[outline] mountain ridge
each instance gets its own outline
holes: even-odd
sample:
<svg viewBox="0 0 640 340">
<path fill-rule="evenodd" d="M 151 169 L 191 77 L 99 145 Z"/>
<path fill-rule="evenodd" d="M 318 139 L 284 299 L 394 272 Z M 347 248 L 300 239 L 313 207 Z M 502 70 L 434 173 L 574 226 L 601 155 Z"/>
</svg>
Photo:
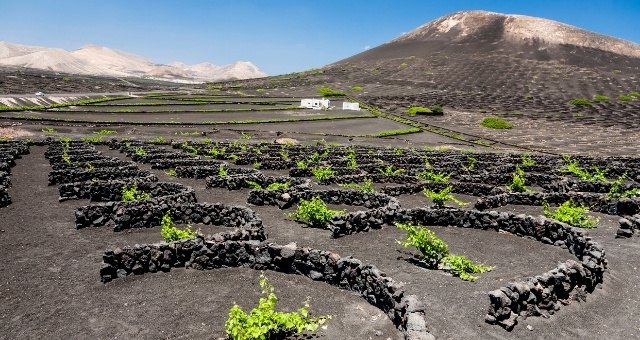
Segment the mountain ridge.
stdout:
<svg viewBox="0 0 640 340">
<path fill-rule="evenodd" d="M 149 78 L 172 81 L 182 81 L 186 80 L 199 81 L 214 81 L 230 79 L 247 79 L 268 76 L 251 62 L 240 61 L 227 65 L 220 66 L 209 63 L 201 63 L 192 65 L 176 62 L 167 65 L 153 62 L 141 56 L 107 47 L 90 44 L 71 51 L 67 51 L 63 49 L 15 44 L 0 40 L 0 66 L 22 67 L 45 70 L 63 73 L 87 75 L 126 77 Z"/>
</svg>

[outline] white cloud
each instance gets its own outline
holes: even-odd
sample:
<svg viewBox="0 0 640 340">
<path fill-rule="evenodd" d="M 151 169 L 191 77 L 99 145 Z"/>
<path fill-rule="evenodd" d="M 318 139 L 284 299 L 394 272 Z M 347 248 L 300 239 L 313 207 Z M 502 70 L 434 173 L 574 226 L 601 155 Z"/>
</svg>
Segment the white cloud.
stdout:
<svg viewBox="0 0 640 340">
<path fill-rule="evenodd" d="M 365 51 L 370 49 L 372 47 L 368 45 L 367 44 L 364 48 Z"/>
</svg>

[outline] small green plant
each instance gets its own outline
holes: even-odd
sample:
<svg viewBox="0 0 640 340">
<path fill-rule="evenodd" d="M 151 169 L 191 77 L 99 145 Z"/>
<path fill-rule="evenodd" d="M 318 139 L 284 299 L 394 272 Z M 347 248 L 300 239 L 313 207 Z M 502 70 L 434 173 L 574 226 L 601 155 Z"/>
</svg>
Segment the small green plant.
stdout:
<svg viewBox="0 0 640 340">
<path fill-rule="evenodd" d="M 217 159 L 224 158 L 226 151 L 226 147 L 222 147 L 217 143 L 209 149 L 206 150 L 207 154 L 208 155 L 213 158 Z"/>
<path fill-rule="evenodd" d="M 82 137 L 82 140 L 87 143 L 92 144 L 100 144 L 104 142 L 104 141 L 103 137 L 99 136 L 96 136 L 92 137 Z"/>
<path fill-rule="evenodd" d="M 605 102 L 609 101 L 609 97 L 604 95 L 594 95 L 593 97 L 593 101 L 598 102 Z"/>
<path fill-rule="evenodd" d="M 420 106 L 413 106 L 411 107 L 410 107 L 406 110 L 407 114 L 412 115 L 426 115 L 431 114 L 434 112 L 429 108 L 428 108 Z"/>
<path fill-rule="evenodd" d="M 471 274 L 484 273 L 490 271 L 494 269 L 494 267 L 483 265 L 485 264 L 476 264 L 471 260 L 464 256 L 460 255 L 448 254 L 442 262 L 449 267 L 449 271 L 455 276 L 459 276 L 462 280 L 466 281 L 475 282 L 477 279 L 477 277 Z"/>
<path fill-rule="evenodd" d="M 617 97 L 618 101 L 623 102 L 628 102 L 632 100 L 633 98 L 631 96 L 625 95 L 621 95 Z"/>
<path fill-rule="evenodd" d="M 135 149 L 135 154 L 141 156 L 142 156 L 146 155 L 146 151 L 142 148 L 139 147 Z"/>
<path fill-rule="evenodd" d="M 85 169 L 86 171 L 91 172 L 95 171 L 95 166 L 91 163 L 87 163 Z"/>
<path fill-rule="evenodd" d="M 408 64 L 404 62 L 400 64 L 399 67 L 399 68 L 403 69 L 408 67 Z"/>
<path fill-rule="evenodd" d="M 261 165 L 262 165 L 261 162 L 255 161 L 251 163 L 251 165 L 253 169 L 260 169 Z"/>
<path fill-rule="evenodd" d="M 331 319 L 331 316 L 325 316 L 315 317 L 309 316 L 309 300 L 307 299 L 302 307 L 296 312 L 279 312 L 275 310 L 278 300 L 273 286 L 269 284 L 266 277 L 262 272 L 259 283 L 262 291 L 263 296 L 259 300 L 258 305 L 247 314 L 236 304 L 230 309 L 227 320 L 225 322 L 225 332 L 230 339 L 237 340 L 258 340 L 277 339 L 284 338 L 290 335 L 308 332 L 314 332 L 329 319 Z"/>
<path fill-rule="evenodd" d="M 498 117 L 486 117 L 481 121 L 481 125 L 484 127 L 494 129 L 512 129 L 514 125 L 505 119 Z"/>
<path fill-rule="evenodd" d="M 132 185 L 130 186 L 124 186 L 122 189 L 122 201 L 127 202 L 137 202 L 144 201 L 148 200 L 151 197 L 149 193 L 143 192 L 139 192 L 136 185 Z"/>
<path fill-rule="evenodd" d="M 459 200 L 452 195 L 451 192 L 453 190 L 453 186 L 450 185 L 437 192 L 424 188 L 423 191 L 424 195 L 428 198 L 431 199 L 435 206 L 439 207 L 443 207 L 449 200 L 459 205 L 465 205 L 466 203 Z"/>
<path fill-rule="evenodd" d="M 108 135 L 117 134 L 117 131 L 115 130 L 103 129 L 101 129 L 93 132 L 94 134 L 103 135 Z"/>
<path fill-rule="evenodd" d="M 253 181 L 249 180 L 245 180 L 245 184 L 246 182 L 252 189 L 256 190 L 260 190 L 262 189 L 262 185 L 260 183 Z"/>
<path fill-rule="evenodd" d="M 226 167 L 222 164 L 221 163 L 218 169 L 218 176 L 223 177 L 227 177 L 228 175 L 228 171 L 227 167 Z"/>
<path fill-rule="evenodd" d="M 43 128 L 40 130 L 44 133 L 48 133 L 47 134 L 51 133 L 55 133 L 56 131 L 56 129 L 51 127 L 47 127 L 49 128 Z"/>
<path fill-rule="evenodd" d="M 423 180 L 438 183 L 448 183 L 449 180 L 451 176 L 451 174 L 446 174 L 442 172 L 436 172 L 428 170 L 423 170 L 418 173 L 417 177 Z"/>
<path fill-rule="evenodd" d="M 338 184 L 338 186 L 361 191 L 366 192 L 373 192 L 375 191 L 373 187 L 372 180 L 370 179 L 365 179 L 362 184 L 356 183 L 352 183 Z"/>
<path fill-rule="evenodd" d="M 175 177 L 177 177 L 177 173 L 175 169 L 173 168 L 169 168 L 171 169 L 167 169 L 165 172 L 168 176 Z"/>
<path fill-rule="evenodd" d="M 608 181 L 606 174 L 608 171 L 608 169 L 601 169 L 597 167 L 592 167 L 593 172 L 589 172 L 589 171 L 581 167 L 578 160 L 572 160 L 568 155 L 563 156 L 565 162 L 565 166 L 560 170 L 562 173 L 566 173 L 571 174 L 583 180 L 593 182 L 600 182 L 607 183 Z"/>
<path fill-rule="evenodd" d="M 397 241 L 402 247 L 414 247 L 422 254 L 422 262 L 426 264 L 428 268 L 438 269 L 442 263 L 444 269 L 465 281 L 475 282 L 478 278 L 471 274 L 490 272 L 494 267 L 487 266 L 482 264 L 477 264 L 464 256 L 452 254 L 449 251 L 447 243 L 441 239 L 432 231 L 426 228 L 410 223 L 395 223 L 397 228 L 407 232 L 405 241 Z"/>
<path fill-rule="evenodd" d="M 328 87 L 321 87 L 317 89 L 317 92 L 321 95 L 325 97 L 341 96 L 345 96 L 346 94 L 342 91 L 334 90 Z"/>
<path fill-rule="evenodd" d="M 537 163 L 530 157 L 532 156 L 528 153 L 523 153 L 521 156 L 521 166 L 524 167 L 530 167 L 535 165 Z"/>
<path fill-rule="evenodd" d="M 306 169 L 308 168 L 308 164 L 307 164 L 306 160 L 297 160 L 296 163 L 296 168 L 301 169 Z"/>
<path fill-rule="evenodd" d="M 279 190 L 286 189 L 290 187 L 290 183 L 288 182 L 275 182 L 268 185 L 267 184 L 266 190 L 270 190 L 268 191 L 275 190 Z"/>
<path fill-rule="evenodd" d="M 166 213 L 163 217 L 161 223 L 161 235 L 165 242 L 170 242 L 185 239 L 193 239 L 198 235 L 196 231 L 191 230 L 190 225 L 183 229 L 180 229 L 176 227 L 171 218 L 169 213 Z"/>
<path fill-rule="evenodd" d="M 406 248 L 411 247 L 415 247 L 422 255 L 430 268 L 436 268 L 443 258 L 447 256 L 449 252 L 447 243 L 441 239 L 432 230 L 409 223 L 395 223 L 395 226 L 399 229 L 407 232 L 406 239 L 397 243 Z"/>
<path fill-rule="evenodd" d="M 574 204 L 571 200 L 565 202 L 554 211 L 552 211 L 548 203 L 543 201 L 544 216 L 550 218 L 563 222 L 575 227 L 584 228 L 594 228 L 597 226 L 598 220 L 590 217 L 585 214 L 588 212 L 588 207 Z"/>
<path fill-rule="evenodd" d="M 477 161 L 478 161 L 477 158 L 469 156 L 467 159 L 468 163 L 466 164 L 462 164 L 462 168 L 466 171 L 471 171 L 475 170 Z"/>
<path fill-rule="evenodd" d="M 312 173 L 316 180 L 320 182 L 324 182 L 335 174 L 334 170 L 333 169 L 331 165 L 324 167 L 316 167 L 312 168 Z"/>
<path fill-rule="evenodd" d="M 394 165 L 390 164 L 379 170 L 382 174 L 390 176 L 398 175 L 402 174 L 405 170 L 401 168 L 396 168 Z"/>
<path fill-rule="evenodd" d="M 358 165 L 357 159 L 355 151 L 351 149 L 346 155 L 347 163 L 347 168 L 352 169 L 356 169 Z"/>
<path fill-rule="evenodd" d="M 301 200 L 295 212 L 288 214 L 289 217 L 313 227 L 324 228 L 333 216 L 344 213 L 344 211 L 334 210 L 329 209 L 324 201 L 319 196 L 315 196 L 310 200 Z"/>
<path fill-rule="evenodd" d="M 593 105 L 591 101 L 587 99 L 581 98 L 574 98 L 569 101 L 569 104 L 579 107 L 582 106 L 591 106 Z"/>
<path fill-rule="evenodd" d="M 165 138 L 160 136 L 158 137 L 157 137 L 147 140 L 148 143 L 155 144 L 166 144 L 167 142 Z"/>
<path fill-rule="evenodd" d="M 246 140 L 248 140 L 252 138 L 253 136 L 244 132 L 241 132 L 241 139 Z"/>
<path fill-rule="evenodd" d="M 361 92 L 363 89 L 363 87 L 358 85 L 354 86 L 352 86 L 351 89 L 352 91 L 357 92 Z"/>
<path fill-rule="evenodd" d="M 516 192 L 520 193 L 529 191 L 529 190 L 525 185 L 525 180 L 524 171 L 518 166 L 517 165 L 514 173 L 513 174 L 512 181 L 508 186 L 507 184 L 507 189 L 512 192 Z"/>
<path fill-rule="evenodd" d="M 285 150 L 284 150 L 280 152 L 280 156 L 283 160 L 288 161 L 290 159 L 289 152 Z"/>
<path fill-rule="evenodd" d="M 621 198 L 640 197 L 640 188 L 633 188 L 628 190 L 624 190 L 624 183 L 626 179 L 626 174 L 623 174 L 615 180 L 611 182 L 611 187 L 609 191 L 606 196 L 607 198 L 612 199 Z"/>
</svg>

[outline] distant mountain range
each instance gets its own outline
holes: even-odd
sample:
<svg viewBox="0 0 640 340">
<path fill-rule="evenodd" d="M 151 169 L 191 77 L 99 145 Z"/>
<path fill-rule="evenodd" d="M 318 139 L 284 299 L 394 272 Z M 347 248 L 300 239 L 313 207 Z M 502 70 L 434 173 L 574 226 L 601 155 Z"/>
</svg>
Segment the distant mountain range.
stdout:
<svg viewBox="0 0 640 340">
<path fill-rule="evenodd" d="M 21 45 L 0 41 L 0 66 L 22 67 L 46 70 L 63 73 L 102 76 L 151 78 L 172 81 L 212 81 L 232 79 L 244 79 L 264 77 L 268 75 L 249 61 L 238 61 L 232 64 L 220 66 L 209 63 L 204 63 L 189 65 L 179 62 L 175 62 L 168 65 L 155 63 L 143 57 L 105 47 L 93 45 L 88 45 L 76 50 L 68 51 L 58 48 L 51 48 Z"/>
</svg>

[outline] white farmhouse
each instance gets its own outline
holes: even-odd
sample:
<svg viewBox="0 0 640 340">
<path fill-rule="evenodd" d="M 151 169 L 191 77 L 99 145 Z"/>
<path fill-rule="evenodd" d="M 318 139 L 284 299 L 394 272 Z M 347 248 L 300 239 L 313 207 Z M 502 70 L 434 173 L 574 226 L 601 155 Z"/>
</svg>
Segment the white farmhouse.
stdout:
<svg viewBox="0 0 640 340">
<path fill-rule="evenodd" d="M 345 102 L 343 102 L 342 108 L 343 110 L 347 110 L 360 111 L 359 103 Z"/>
<path fill-rule="evenodd" d="M 323 98 L 321 99 L 302 99 L 300 104 L 302 107 L 314 109 L 318 110 L 323 109 L 328 109 L 330 106 L 330 100 Z"/>
</svg>

